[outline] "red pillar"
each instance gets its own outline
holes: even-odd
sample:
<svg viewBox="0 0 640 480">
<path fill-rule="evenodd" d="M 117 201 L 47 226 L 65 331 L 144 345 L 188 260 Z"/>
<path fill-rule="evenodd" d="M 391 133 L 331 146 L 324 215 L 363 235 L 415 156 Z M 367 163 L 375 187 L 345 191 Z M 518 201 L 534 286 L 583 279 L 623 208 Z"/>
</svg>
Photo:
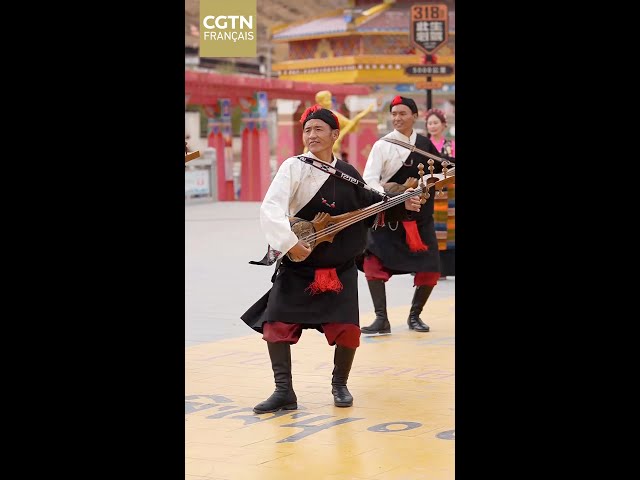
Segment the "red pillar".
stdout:
<svg viewBox="0 0 640 480">
<path fill-rule="evenodd" d="M 230 115 L 230 101 L 226 99 L 219 100 L 220 106 L 219 113 L 214 117 L 209 117 L 208 122 L 208 146 L 214 148 L 216 152 L 217 194 L 217 200 L 222 201 L 226 201 L 235 200 L 233 184 L 233 174 L 232 167 L 233 163 L 232 152 L 232 143 Z"/>
<path fill-rule="evenodd" d="M 213 126 L 208 138 L 208 146 L 213 147 L 216 152 L 216 165 L 217 187 L 217 200 L 222 201 L 227 200 L 225 190 L 226 192 L 225 181 L 225 141 L 221 131 L 220 123 L 216 121 L 212 121 Z"/>
<path fill-rule="evenodd" d="M 240 200 L 245 201 L 249 199 L 253 196 L 253 184 L 250 178 L 255 175 L 254 168 L 254 163 L 251 159 L 255 156 L 254 149 L 254 143 L 252 139 L 252 135 L 254 127 L 254 122 L 244 122 L 242 134 L 242 146 L 241 169 L 240 192 Z"/>
<path fill-rule="evenodd" d="M 257 92 L 253 95 L 256 101 L 255 106 L 249 113 L 249 118 L 242 118 L 245 126 L 242 136 L 242 154 L 240 200 L 245 201 L 262 201 L 271 181 L 270 154 L 269 141 L 267 127 L 267 119 L 268 109 L 266 92 Z"/>
<path fill-rule="evenodd" d="M 218 179 L 219 189 L 219 199 L 230 201 L 235 200 L 235 196 L 233 180 L 233 156 L 232 141 L 233 139 L 231 123 L 231 100 L 223 98 L 218 100 L 219 106 L 222 134 L 224 141 L 224 154 L 218 162 L 218 169 L 219 175 Z M 223 164 L 224 168 L 221 170 L 220 165 Z"/>
<path fill-rule="evenodd" d="M 268 132 L 266 126 L 266 119 L 264 122 L 257 119 L 245 119 L 245 127 L 242 136 L 242 155 L 241 178 L 240 201 L 262 201 L 271 181 L 271 177 Z"/>
<path fill-rule="evenodd" d="M 379 138 L 377 130 L 377 118 L 371 118 L 372 114 L 370 114 L 361 119 L 355 131 L 346 135 L 349 137 L 348 144 L 348 161 L 362 174 L 370 151 L 373 145 Z"/>
<path fill-rule="evenodd" d="M 261 169 L 260 167 L 259 186 L 259 200 L 261 201 L 264 197 L 269 187 L 272 178 L 270 160 L 270 148 L 267 124 L 266 120 L 258 131 L 258 147 Z"/>
</svg>

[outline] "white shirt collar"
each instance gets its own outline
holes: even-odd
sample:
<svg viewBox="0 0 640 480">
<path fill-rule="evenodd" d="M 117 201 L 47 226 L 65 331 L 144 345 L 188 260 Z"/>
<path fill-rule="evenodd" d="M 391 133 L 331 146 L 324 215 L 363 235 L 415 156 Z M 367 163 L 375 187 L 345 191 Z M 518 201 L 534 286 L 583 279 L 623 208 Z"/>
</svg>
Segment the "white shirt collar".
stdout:
<svg viewBox="0 0 640 480">
<path fill-rule="evenodd" d="M 411 134 L 410 137 L 406 137 L 405 135 L 394 129 L 388 136 L 405 142 L 414 145 L 417 137 L 417 133 L 415 129 L 413 129 Z"/>
<path fill-rule="evenodd" d="M 321 160 L 311 152 L 309 151 L 301 155 L 305 156 L 309 158 L 312 158 L 320 162 L 325 163 L 327 163 Z M 331 166 L 335 167 L 335 166 L 337 162 L 337 157 L 334 157 L 336 156 L 332 154 L 332 159 Z"/>
</svg>

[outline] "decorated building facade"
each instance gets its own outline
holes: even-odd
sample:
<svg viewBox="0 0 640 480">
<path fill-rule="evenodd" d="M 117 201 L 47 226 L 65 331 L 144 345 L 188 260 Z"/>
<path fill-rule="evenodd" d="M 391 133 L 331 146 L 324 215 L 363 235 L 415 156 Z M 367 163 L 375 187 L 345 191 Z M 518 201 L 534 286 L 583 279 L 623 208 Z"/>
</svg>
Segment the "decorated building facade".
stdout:
<svg viewBox="0 0 640 480">
<path fill-rule="evenodd" d="M 272 42 L 288 44 L 288 59 L 273 64 L 272 68 L 280 79 L 346 85 L 368 85 L 372 92 L 368 99 L 349 99 L 345 105 L 336 104 L 335 108 L 353 117 L 373 99 L 377 108 L 360 121 L 357 131 L 345 138 L 344 148 L 350 162 L 361 170 L 371 145 L 381 134 L 389 131 L 388 104 L 395 95 L 403 95 L 414 99 L 423 113 L 427 108 L 427 91 L 423 88 L 428 75 L 414 76 L 406 73 L 407 67 L 426 64 L 454 67 L 455 61 L 455 10 L 453 1 L 442 1 L 448 8 L 446 43 L 440 46 L 431 58 L 427 58 L 424 52 L 416 48 L 411 39 L 411 7 L 419 2 L 408 0 L 347 0 L 345 8 L 323 12 L 301 21 L 272 28 Z M 437 74 L 430 78 L 435 84 L 431 92 L 431 105 L 445 111 L 449 116 L 450 137 L 455 134 L 455 71 L 446 75 Z M 424 131 L 424 120 L 422 116 L 416 127 Z"/>
</svg>

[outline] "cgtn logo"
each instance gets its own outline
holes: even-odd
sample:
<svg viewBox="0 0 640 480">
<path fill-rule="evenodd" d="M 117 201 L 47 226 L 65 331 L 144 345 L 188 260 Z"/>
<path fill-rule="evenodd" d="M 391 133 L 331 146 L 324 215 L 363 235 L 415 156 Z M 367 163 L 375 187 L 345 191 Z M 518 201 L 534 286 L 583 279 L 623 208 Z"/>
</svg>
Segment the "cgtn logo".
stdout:
<svg viewBox="0 0 640 480">
<path fill-rule="evenodd" d="M 200 9 L 199 22 L 201 26 L 199 34 L 199 57 L 256 57 L 257 45 L 257 11 L 256 0 L 235 0 L 228 2 L 222 8 L 220 0 L 200 0 Z"/>
<path fill-rule="evenodd" d="M 203 35 L 204 40 L 232 40 L 233 42 L 240 41 L 254 41 L 254 15 L 247 16 L 241 15 L 222 15 L 218 16 L 208 15 L 203 18 L 202 23 L 204 28 Z"/>
</svg>

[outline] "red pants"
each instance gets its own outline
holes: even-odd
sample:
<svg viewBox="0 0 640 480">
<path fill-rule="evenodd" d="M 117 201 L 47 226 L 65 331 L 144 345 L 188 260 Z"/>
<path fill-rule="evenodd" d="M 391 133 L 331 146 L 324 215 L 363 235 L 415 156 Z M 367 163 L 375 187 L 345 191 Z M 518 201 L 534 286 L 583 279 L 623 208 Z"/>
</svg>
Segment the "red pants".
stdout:
<svg viewBox="0 0 640 480">
<path fill-rule="evenodd" d="M 367 280 L 382 280 L 385 282 L 389 280 L 393 274 L 385 268 L 379 258 L 372 254 L 368 254 L 364 259 L 363 266 L 364 273 Z M 416 272 L 414 279 L 414 286 L 435 286 L 440 276 L 440 272 Z"/>
<path fill-rule="evenodd" d="M 331 347 L 336 344 L 348 348 L 355 349 L 359 346 L 361 333 L 360 329 L 357 325 L 349 324 L 326 323 L 321 325 L 328 343 Z M 263 326 L 263 339 L 272 343 L 282 343 L 287 342 L 291 344 L 297 343 L 302 333 L 302 325 L 279 322 L 265 322 Z"/>
</svg>

